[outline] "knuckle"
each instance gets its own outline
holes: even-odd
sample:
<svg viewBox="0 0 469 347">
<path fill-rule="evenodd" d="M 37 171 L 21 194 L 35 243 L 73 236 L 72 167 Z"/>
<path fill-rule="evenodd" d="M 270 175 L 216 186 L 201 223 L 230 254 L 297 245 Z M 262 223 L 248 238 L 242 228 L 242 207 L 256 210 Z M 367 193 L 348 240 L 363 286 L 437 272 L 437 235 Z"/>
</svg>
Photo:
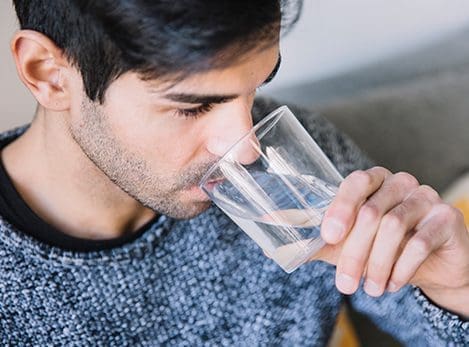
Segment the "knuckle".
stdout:
<svg viewBox="0 0 469 347">
<path fill-rule="evenodd" d="M 351 216 L 353 212 L 353 206 L 351 206 L 350 202 L 345 199 L 345 198 L 337 196 L 331 203 L 325 212 L 323 220 L 332 218 L 340 221 L 343 220 L 348 220 Z"/>
<path fill-rule="evenodd" d="M 346 253 L 341 255 L 338 264 L 337 268 L 343 270 L 347 270 L 344 272 L 351 273 L 356 273 L 361 274 L 366 257 L 365 255 L 353 253 L 352 252 L 348 252 Z"/>
<path fill-rule="evenodd" d="M 360 170 L 356 171 L 355 171 L 349 175 L 351 183 L 352 184 L 356 184 L 364 186 L 369 186 L 373 183 L 373 179 L 370 173 L 366 171 Z"/>
<path fill-rule="evenodd" d="M 365 259 L 365 256 L 361 254 L 358 254 L 354 252 L 348 252 L 342 255 L 344 256 L 340 257 L 342 258 L 343 264 L 347 264 L 348 267 L 357 269 L 362 267 L 362 265 Z"/>
<path fill-rule="evenodd" d="M 403 214 L 399 208 L 395 208 L 383 217 L 382 222 L 383 229 L 386 230 L 394 232 L 406 229 L 406 225 L 405 220 Z"/>
<path fill-rule="evenodd" d="M 395 286 L 396 288 L 400 288 L 404 286 L 407 283 L 405 275 L 400 273 L 397 273 L 393 274 L 389 281 L 390 282 L 392 282 Z"/>
<path fill-rule="evenodd" d="M 376 260 L 371 260 L 368 262 L 367 269 L 367 278 L 372 278 L 376 284 L 377 283 L 382 282 L 385 278 L 388 270 L 386 265 L 384 262 L 374 259 Z"/>
<path fill-rule="evenodd" d="M 409 241 L 409 247 L 413 249 L 414 253 L 415 253 L 420 257 L 425 257 L 431 250 L 431 242 L 427 239 L 421 236 L 415 236 L 414 238 Z"/>
<path fill-rule="evenodd" d="M 401 184 L 405 184 L 406 186 L 415 187 L 419 186 L 419 183 L 417 179 L 412 175 L 406 172 L 401 171 L 401 172 L 396 173 L 394 176 Z"/>
<path fill-rule="evenodd" d="M 381 217 L 381 213 L 380 208 L 375 204 L 371 202 L 367 202 L 360 208 L 359 215 L 358 219 L 359 218 L 365 221 L 374 221 Z"/>
<path fill-rule="evenodd" d="M 336 269 L 336 273 L 344 273 L 355 279 L 359 279 L 360 277 L 363 272 L 362 268 L 356 263 L 352 262 L 351 259 L 346 258 L 342 259 L 341 259 Z"/>
<path fill-rule="evenodd" d="M 464 219 L 462 212 L 458 209 L 447 204 L 441 204 L 439 205 L 438 206 L 438 212 L 442 222 L 446 224 L 451 224 L 459 222 Z"/>
<path fill-rule="evenodd" d="M 418 189 L 420 193 L 427 197 L 430 201 L 439 201 L 440 199 L 440 197 L 436 190 L 431 187 L 432 186 L 426 185 L 421 185 Z"/>
<path fill-rule="evenodd" d="M 391 174 L 391 173 L 387 168 L 380 166 L 376 166 L 371 169 L 372 170 L 379 171 L 385 175 Z"/>
</svg>

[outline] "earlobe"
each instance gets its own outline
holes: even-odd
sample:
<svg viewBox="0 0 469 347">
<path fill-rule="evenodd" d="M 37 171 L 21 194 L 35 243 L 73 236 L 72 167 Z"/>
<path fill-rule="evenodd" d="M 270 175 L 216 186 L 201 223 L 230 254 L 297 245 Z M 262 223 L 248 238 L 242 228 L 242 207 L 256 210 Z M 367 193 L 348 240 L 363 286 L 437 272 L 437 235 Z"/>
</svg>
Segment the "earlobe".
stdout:
<svg viewBox="0 0 469 347">
<path fill-rule="evenodd" d="M 44 107 L 56 111 L 62 111 L 68 109 L 70 104 L 70 95 L 67 85 L 68 85 L 66 77 L 70 66 L 64 56 L 62 50 L 57 47 L 53 41 L 41 33 L 29 30 L 21 30 L 15 34 L 11 42 L 11 49 L 15 62 L 18 74 L 21 80 L 31 92 L 39 103 Z"/>
</svg>

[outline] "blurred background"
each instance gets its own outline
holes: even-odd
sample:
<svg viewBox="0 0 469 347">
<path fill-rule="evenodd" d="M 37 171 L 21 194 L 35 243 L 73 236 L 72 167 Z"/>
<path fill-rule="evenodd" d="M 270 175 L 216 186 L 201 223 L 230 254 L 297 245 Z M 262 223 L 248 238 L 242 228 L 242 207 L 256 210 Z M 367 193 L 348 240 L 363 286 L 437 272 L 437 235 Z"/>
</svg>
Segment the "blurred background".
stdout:
<svg viewBox="0 0 469 347">
<path fill-rule="evenodd" d="M 423 182 L 431 185 L 442 193 L 469 168 L 469 2 L 462 0 L 353 0 L 305 0 L 303 14 L 298 24 L 282 42 L 282 65 L 277 78 L 261 91 L 262 95 L 305 107 L 321 113 L 356 142 L 375 162 L 396 171 L 409 171 Z M 2 0 L 0 6 L 0 131 L 29 122 L 32 118 L 35 106 L 34 100 L 18 79 L 9 50 L 9 41 L 17 26 L 11 2 Z M 351 313 L 363 345 L 395 346 L 395 342 L 384 338 L 378 330 L 370 329 L 361 316 Z"/>
</svg>

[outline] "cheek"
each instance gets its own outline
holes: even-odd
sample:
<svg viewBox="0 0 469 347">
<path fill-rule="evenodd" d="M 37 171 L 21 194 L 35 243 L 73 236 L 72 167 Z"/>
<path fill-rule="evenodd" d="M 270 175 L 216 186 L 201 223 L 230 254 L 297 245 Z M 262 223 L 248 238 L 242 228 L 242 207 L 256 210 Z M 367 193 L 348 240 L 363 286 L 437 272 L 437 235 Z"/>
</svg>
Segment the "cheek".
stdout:
<svg viewBox="0 0 469 347">
<path fill-rule="evenodd" d="M 203 155 L 203 137 L 195 122 L 182 119 L 178 119 L 173 116 L 165 114 L 159 114 L 143 107 L 135 107 L 124 109 L 123 105 L 119 108 L 108 109 L 107 113 L 110 118 L 110 125 L 114 134 L 123 147 L 143 159 L 152 166 L 155 171 L 160 172 L 177 171 L 195 161 Z"/>
</svg>

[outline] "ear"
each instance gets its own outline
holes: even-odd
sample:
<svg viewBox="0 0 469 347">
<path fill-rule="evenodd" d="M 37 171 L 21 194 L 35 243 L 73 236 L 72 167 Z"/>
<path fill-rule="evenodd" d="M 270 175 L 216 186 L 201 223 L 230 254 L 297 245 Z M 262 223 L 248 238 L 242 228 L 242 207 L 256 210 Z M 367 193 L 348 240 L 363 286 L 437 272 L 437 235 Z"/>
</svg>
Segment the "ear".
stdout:
<svg viewBox="0 0 469 347">
<path fill-rule="evenodd" d="M 53 41 L 46 36 L 38 32 L 30 30 L 20 30 L 14 36 L 11 41 L 11 49 L 14 59 L 19 77 L 36 99 L 44 108 L 56 111 L 62 111 L 67 110 L 70 106 L 70 91 L 67 87 L 69 84 L 68 78 L 71 67 L 64 55 L 62 50 L 57 47 Z"/>
</svg>

